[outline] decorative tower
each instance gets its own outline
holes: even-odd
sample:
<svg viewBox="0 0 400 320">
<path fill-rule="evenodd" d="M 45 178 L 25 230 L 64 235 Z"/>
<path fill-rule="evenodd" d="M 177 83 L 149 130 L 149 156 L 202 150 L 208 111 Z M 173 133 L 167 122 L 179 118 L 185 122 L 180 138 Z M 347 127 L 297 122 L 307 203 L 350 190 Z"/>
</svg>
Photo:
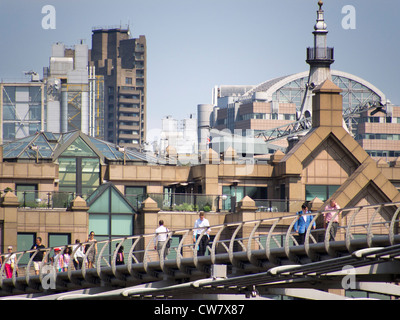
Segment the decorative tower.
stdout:
<svg viewBox="0 0 400 320">
<path fill-rule="evenodd" d="M 334 48 L 327 47 L 327 26 L 324 20 L 324 12 L 322 9 L 323 2 L 321 0 L 318 2 L 319 8 L 317 12 L 317 18 L 313 33 L 314 35 L 314 46 L 307 48 L 307 58 L 306 62 L 310 65 L 309 77 L 300 112 L 298 115 L 298 120 L 312 116 L 312 90 L 323 83 L 327 79 L 331 80 L 330 66 L 334 61 Z"/>
</svg>

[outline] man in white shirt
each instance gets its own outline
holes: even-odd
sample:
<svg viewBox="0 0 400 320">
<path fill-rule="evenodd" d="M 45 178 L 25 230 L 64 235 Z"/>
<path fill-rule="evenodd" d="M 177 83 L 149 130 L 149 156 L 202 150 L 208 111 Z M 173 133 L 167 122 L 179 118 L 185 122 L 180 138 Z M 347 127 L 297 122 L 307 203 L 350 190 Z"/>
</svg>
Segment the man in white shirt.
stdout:
<svg viewBox="0 0 400 320">
<path fill-rule="evenodd" d="M 209 221 L 204 216 L 204 211 L 199 212 L 199 219 L 196 220 L 195 223 L 193 231 L 193 241 L 195 244 L 197 240 L 205 228 L 210 226 Z M 211 230 L 212 229 L 208 228 L 201 239 L 198 245 L 198 256 L 204 256 L 209 240 L 209 234 Z"/>
<path fill-rule="evenodd" d="M 157 235 L 155 236 L 154 241 L 154 249 L 157 250 L 159 257 L 161 257 L 161 254 L 162 248 L 165 242 L 167 241 L 168 235 L 169 230 L 164 226 L 164 221 L 162 220 L 159 221 L 159 226 L 155 231 Z M 164 259 L 168 254 L 169 248 L 166 248 L 164 252 Z"/>
<path fill-rule="evenodd" d="M 72 252 L 74 252 L 75 251 L 74 255 L 73 259 L 74 258 L 73 262 L 75 267 L 75 270 L 79 270 L 82 269 L 83 262 L 85 255 L 84 250 L 84 246 L 80 245 L 80 240 L 78 239 L 75 240 L 75 245 L 73 245 Z M 76 248 L 76 251 L 75 250 Z"/>
</svg>

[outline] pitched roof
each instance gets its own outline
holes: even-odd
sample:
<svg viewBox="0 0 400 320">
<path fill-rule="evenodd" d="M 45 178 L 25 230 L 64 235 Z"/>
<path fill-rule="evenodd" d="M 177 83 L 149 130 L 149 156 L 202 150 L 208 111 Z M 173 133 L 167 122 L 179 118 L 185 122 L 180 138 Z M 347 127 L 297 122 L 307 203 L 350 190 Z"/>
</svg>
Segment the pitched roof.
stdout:
<svg viewBox="0 0 400 320">
<path fill-rule="evenodd" d="M 102 162 L 106 161 L 123 161 L 125 156 L 125 161 L 152 163 L 166 163 L 166 160 L 162 158 L 157 158 L 133 149 L 124 148 L 124 152 L 115 144 L 89 136 L 80 131 L 72 131 L 61 134 L 54 134 L 50 132 L 37 132 L 30 136 L 9 142 L 3 143 L 3 159 L 12 161 L 23 160 L 44 160 L 53 161 L 57 159 L 76 139 L 81 138 L 93 152 L 98 155 Z"/>
</svg>

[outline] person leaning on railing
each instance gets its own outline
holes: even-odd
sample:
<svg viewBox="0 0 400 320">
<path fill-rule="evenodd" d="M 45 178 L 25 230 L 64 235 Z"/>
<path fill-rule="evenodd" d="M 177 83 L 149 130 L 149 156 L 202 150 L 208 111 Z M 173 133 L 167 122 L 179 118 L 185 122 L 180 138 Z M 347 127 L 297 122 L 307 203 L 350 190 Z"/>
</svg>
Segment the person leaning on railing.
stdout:
<svg viewBox="0 0 400 320">
<path fill-rule="evenodd" d="M 33 257 L 33 261 L 35 273 L 37 275 L 39 275 L 39 272 L 41 264 L 44 262 L 44 257 L 46 253 L 45 250 L 44 252 L 45 247 L 42 243 L 42 241 L 41 237 L 37 237 L 36 240 L 35 244 L 31 247 L 31 250 L 38 250 L 37 254 Z M 33 251 L 30 256 L 31 256 L 35 253 Z"/>
<path fill-rule="evenodd" d="M 311 213 L 306 205 L 307 204 L 303 204 L 300 211 L 297 212 L 298 217 L 294 225 L 294 229 L 298 234 L 298 244 L 300 245 L 304 244 L 307 230 L 313 219 L 313 215 L 308 215 Z M 317 228 L 316 227 L 315 221 L 312 226 L 313 229 Z"/>
<path fill-rule="evenodd" d="M 335 241 L 335 239 L 339 224 L 339 212 L 337 215 L 336 213 L 340 208 L 340 206 L 336 203 L 335 199 L 331 199 L 329 203 L 330 204 L 325 207 L 324 220 L 324 227 L 325 229 L 333 218 L 332 225 L 332 226 L 329 233 L 330 237 L 329 241 Z"/>
<path fill-rule="evenodd" d="M 6 277 L 7 278 L 11 278 L 14 269 L 18 270 L 16 263 L 16 254 L 12 252 L 13 248 L 14 247 L 10 246 L 8 248 L 8 254 L 6 254 L 4 258 L 6 259 L 5 265 Z M 8 261 L 7 259 L 8 257 Z"/>
</svg>

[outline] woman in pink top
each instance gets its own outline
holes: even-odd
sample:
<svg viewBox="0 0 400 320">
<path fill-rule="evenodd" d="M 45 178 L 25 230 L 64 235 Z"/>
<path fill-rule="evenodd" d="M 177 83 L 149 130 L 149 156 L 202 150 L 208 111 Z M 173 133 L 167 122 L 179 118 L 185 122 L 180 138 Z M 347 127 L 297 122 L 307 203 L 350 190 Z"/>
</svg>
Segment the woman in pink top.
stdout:
<svg viewBox="0 0 400 320">
<path fill-rule="evenodd" d="M 329 234 L 330 232 L 330 237 L 329 241 L 334 241 L 338 229 L 339 223 L 339 212 L 337 215 L 336 213 L 340 208 L 340 207 L 333 198 L 332 200 L 331 198 L 329 205 L 326 206 L 325 209 L 324 217 L 324 227 L 326 228 L 331 220 L 333 219 L 331 228 Z"/>
</svg>

